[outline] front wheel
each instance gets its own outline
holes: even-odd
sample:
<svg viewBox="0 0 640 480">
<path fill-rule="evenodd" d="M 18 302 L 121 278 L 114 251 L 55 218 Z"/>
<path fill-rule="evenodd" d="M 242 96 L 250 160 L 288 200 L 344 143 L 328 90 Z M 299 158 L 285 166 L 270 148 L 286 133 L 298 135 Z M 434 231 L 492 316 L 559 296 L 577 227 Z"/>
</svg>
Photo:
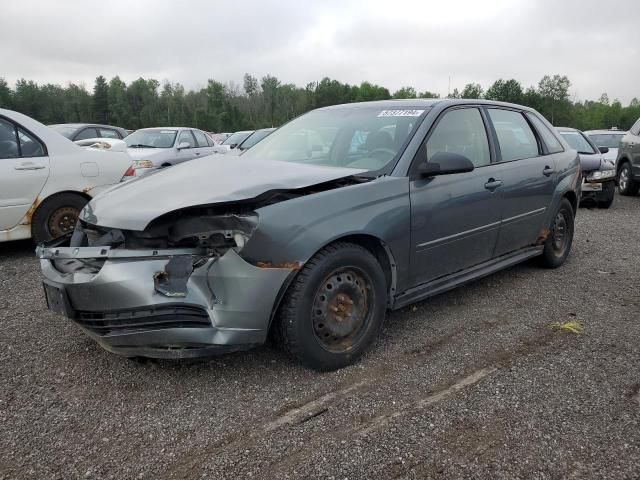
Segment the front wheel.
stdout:
<svg viewBox="0 0 640 480">
<path fill-rule="evenodd" d="M 610 181 L 603 183 L 602 187 L 603 189 L 598 199 L 598 208 L 604 209 L 608 209 L 612 204 L 614 200 L 615 192 L 615 181 Z"/>
<path fill-rule="evenodd" d="M 385 276 L 379 263 L 369 251 L 359 245 L 341 242 L 326 247 L 314 256 L 297 275 L 287 292 L 279 311 L 278 334 L 280 342 L 287 352 L 306 366 L 319 370 L 334 370 L 354 363 L 375 340 L 384 320 L 387 296 Z"/>
<path fill-rule="evenodd" d="M 632 179 L 632 171 L 629 162 L 625 162 L 621 167 L 618 176 L 618 185 L 620 194 L 626 196 L 633 196 L 637 194 L 640 187 L 640 183 L 639 183 Z"/>
<path fill-rule="evenodd" d="M 548 236 L 544 244 L 544 249 L 541 259 L 542 265 L 548 268 L 556 268 L 562 265 L 566 259 L 570 251 L 574 234 L 574 212 L 571 203 L 564 197 L 552 218 Z"/>
</svg>

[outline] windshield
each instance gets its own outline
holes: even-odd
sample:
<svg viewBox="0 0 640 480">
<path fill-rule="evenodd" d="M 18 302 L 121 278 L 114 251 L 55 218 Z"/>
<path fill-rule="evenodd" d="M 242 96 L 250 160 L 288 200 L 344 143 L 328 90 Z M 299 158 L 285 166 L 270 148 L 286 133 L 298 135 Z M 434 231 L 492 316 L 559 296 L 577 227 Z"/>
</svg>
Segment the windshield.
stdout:
<svg viewBox="0 0 640 480">
<path fill-rule="evenodd" d="M 255 132 L 246 139 L 239 147 L 242 150 L 247 150 L 255 145 L 274 131 L 275 130 L 261 130 Z"/>
<path fill-rule="evenodd" d="M 127 136 L 124 140 L 128 147 L 133 148 L 171 148 L 174 144 L 177 131 L 168 129 L 147 129 L 143 130 L 138 130 Z"/>
<path fill-rule="evenodd" d="M 67 138 L 71 139 L 78 129 L 77 127 L 74 127 L 62 125 L 50 125 L 50 127 Z"/>
<path fill-rule="evenodd" d="M 426 109 L 410 109 L 375 107 L 346 107 L 312 111 L 290 122 L 274 132 L 242 156 L 251 158 L 363 169 L 374 171 L 382 169 L 394 159 L 406 141 L 414 131 Z"/>
<path fill-rule="evenodd" d="M 590 134 L 589 136 L 592 141 L 598 146 L 610 148 L 618 148 L 621 141 L 625 134 L 620 133 L 618 134 Z"/>
<path fill-rule="evenodd" d="M 230 145 L 230 146 L 239 144 L 243 141 L 250 135 L 254 132 L 250 131 L 247 131 L 245 132 L 237 132 L 228 137 L 227 139 L 222 142 L 222 145 Z"/>
<path fill-rule="evenodd" d="M 582 133 L 578 132 L 568 132 L 559 132 L 562 136 L 572 148 L 576 150 L 580 153 L 591 154 L 595 154 L 596 152 L 589 142 Z"/>
</svg>

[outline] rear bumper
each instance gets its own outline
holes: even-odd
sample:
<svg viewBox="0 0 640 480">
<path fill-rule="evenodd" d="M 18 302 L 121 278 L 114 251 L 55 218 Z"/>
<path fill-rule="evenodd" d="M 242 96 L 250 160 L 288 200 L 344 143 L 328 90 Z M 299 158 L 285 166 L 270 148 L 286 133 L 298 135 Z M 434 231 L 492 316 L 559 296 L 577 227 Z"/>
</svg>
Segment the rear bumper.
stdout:
<svg viewBox="0 0 640 480">
<path fill-rule="evenodd" d="M 142 252 L 89 247 L 37 249 L 49 299 L 54 291 L 60 292 L 66 308 L 57 308 L 49 301 L 50 309 L 62 312 L 107 350 L 127 356 L 146 356 L 160 358 L 185 358 L 243 349 L 264 343 L 275 306 L 293 273 L 293 268 L 260 268 L 246 262 L 232 249 L 219 258 L 209 258 L 187 251 L 143 252 L 148 256 L 138 257 Z M 199 262 L 187 278 L 185 291 L 166 292 L 174 286 L 158 289 L 156 277 L 166 269 L 169 261 L 176 256 Z"/>
</svg>

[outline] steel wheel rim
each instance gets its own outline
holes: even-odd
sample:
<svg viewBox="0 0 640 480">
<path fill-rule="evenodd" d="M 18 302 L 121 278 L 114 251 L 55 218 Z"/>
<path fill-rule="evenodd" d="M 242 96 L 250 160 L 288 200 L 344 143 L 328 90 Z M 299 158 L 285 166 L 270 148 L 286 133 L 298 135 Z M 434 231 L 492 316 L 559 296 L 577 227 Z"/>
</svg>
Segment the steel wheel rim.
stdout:
<svg viewBox="0 0 640 480">
<path fill-rule="evenodd" d="M 52 213 L 49 218 L 47 224 L 48 229 L 52 237 L 55 238 L 66 234 L 74 230 L 79 214 L 79 209 L 69 206 L 59 208 Z"/>
<path fill-rule="evenodd" d="M 373 296 L 368 276 L 362 271 L 354 267 L 344 267 L 335 270 L 325 278 L 318 289 L 313 302 L 312 313 L 312 319 L 314 335 L 323 349 L 333 353 L 342 353 L 352 350 L 362 339 L 366 333 L 372 311 L 371 302 Z"/>
<path fill-rule="evenodd" d="M 560 211 L 556 216 L 554 220 L 552 232 L 552 245 L 555 252 L 559 256 L 563 255 L 566 249 L 569 238 L 569 226 L 564 211 Z"/>
<path fill-rule="evenodd" d="M 628 179 L 628 169 L 626 166 L 621 169 L 619 180 L 619 186 L 621 190 L 625 190 L 627 185 Z"/>
</svg>

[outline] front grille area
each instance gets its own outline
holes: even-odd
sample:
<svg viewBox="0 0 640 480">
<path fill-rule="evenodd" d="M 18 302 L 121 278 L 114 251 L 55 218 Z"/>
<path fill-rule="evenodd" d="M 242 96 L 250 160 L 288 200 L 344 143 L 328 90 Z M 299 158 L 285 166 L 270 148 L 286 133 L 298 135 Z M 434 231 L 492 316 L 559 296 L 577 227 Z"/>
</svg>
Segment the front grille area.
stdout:
<svg viewBox="0 0 640 480">
<path fill-rule="evenodd" d="M 179 306 L 172 305 L 123 311 L 103 312 L 76 311 L 74 321 L 83 327 L 99 335 L 131 333 L 137 331 L 144 331 L 173 328 L 212 328 L 209 317 L 205 310 L 199 307 L 179 305 Z"/>
</svg>

